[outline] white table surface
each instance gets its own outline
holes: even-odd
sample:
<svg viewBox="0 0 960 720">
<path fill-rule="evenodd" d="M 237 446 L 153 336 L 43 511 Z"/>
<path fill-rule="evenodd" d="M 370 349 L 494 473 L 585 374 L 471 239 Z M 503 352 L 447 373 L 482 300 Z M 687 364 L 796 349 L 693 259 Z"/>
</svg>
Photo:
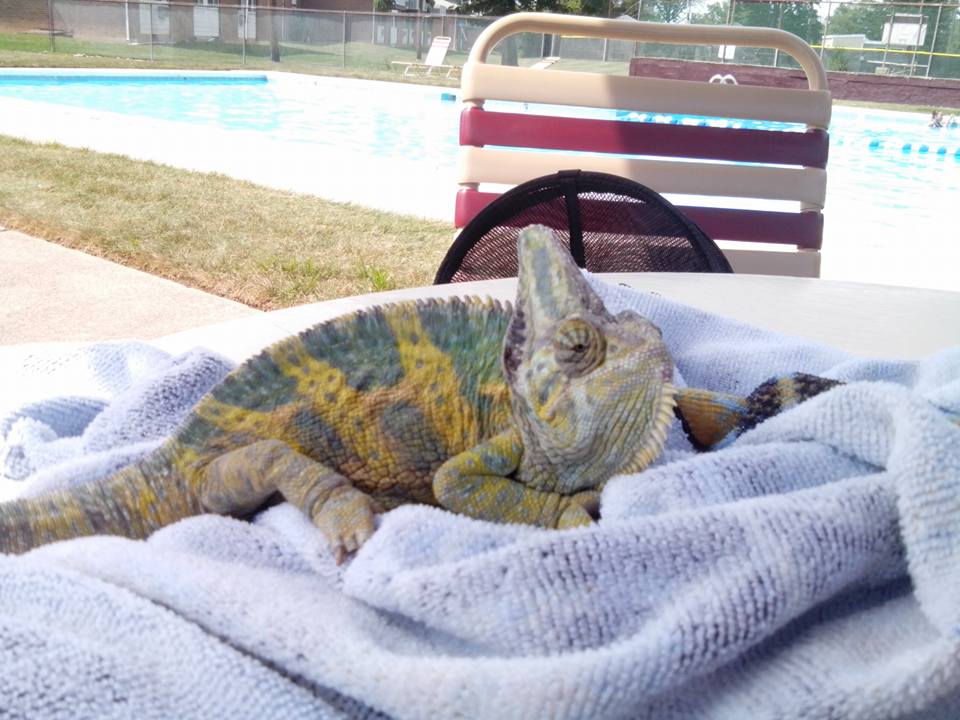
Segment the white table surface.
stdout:
<svg viewBox="0 0 960 720">
<path fill-rule="evenodd" d="M 678 273 L 614 273 L 601 276 L 608 282 L 625 284 L 635 289 L 655 292 L 667 298 L 771 330 L 818 341 L 861 356 L 909 359 L 920 357 L 949 346 L 960 345 L 960 292 L 776 276 Z M 403 289 L 309 304 L 194 329 L 152 341 L 156 345 L 171 352 L 180 352 L 201 345 L 239 362 L 265 346 L 316 323 L 361 308 L 406 299 L 474 295 L 513 300 L 516 280 L 507 279 Z"/>
</svg>

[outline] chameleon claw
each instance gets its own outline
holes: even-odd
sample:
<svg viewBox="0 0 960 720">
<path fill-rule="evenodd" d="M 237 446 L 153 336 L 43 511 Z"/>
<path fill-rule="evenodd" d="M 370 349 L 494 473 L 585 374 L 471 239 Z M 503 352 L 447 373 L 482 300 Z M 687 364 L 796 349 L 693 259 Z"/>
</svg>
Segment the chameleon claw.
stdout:
<svg viewBox="0 0 960 720">
<path fill-rule="evenodd" d="M 382 511 L 382 507 L 370 496 L 348 486 L 343 488 L 325 503 L 314 518 L 314 522 L 326 537 L 333 553 L 337 565 L 342 564 L 348 555 L 355 552 L 373 535 L 375 528 L 375 514 Z"/>
<path fill-rule="evenodd" d="M 594 522 L 600 518 L 600 495 L 599 491 L 593 490 L 586 490 L 571 496 L 571 500 L 582 507 Z"/>
<path fill-rule="evenodd" d="M 352 554 L 358 551 L 363 544 L 372 537 L 374 529 L 371 527 L 358 530 L 352 534 L 342 538 L 340 543 L 333 547 L 334 558 L 337 565 L 341 565 L 348 555 Z"/>
<path fill-rule="evenodd" d="M 572 502 L 562 513 L 557 520 L 556 525 L 556 529 L 567 529 L 576 527 L 589 525 L 593 523 L 593 519 L 587 509 L 578 503 Z"/>
</svg>

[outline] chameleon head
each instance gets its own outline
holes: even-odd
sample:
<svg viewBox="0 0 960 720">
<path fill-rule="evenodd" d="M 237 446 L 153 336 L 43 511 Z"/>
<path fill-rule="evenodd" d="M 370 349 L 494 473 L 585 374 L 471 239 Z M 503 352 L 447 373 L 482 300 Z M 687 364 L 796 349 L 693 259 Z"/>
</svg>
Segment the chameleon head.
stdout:
<svg viewBox="0 0 960 720">
<path fill-rule="evenodd" d="M 549 229 L 532 225 L 521 232 L 518 244 L 519 272 L 516 308 L 504 340 L 503 367 L 511 392 L 514 415 L 523 436 L 525 453 L 520 470 L 529 484 L 565 494 L 597 485 L 616 473 L 640 470 L 660 454 L 673 409 L 672 361 L 657 327 L 631 310 L 612 315 L 581 274 L 568 251 L 558 243 Z"/>
</svg>

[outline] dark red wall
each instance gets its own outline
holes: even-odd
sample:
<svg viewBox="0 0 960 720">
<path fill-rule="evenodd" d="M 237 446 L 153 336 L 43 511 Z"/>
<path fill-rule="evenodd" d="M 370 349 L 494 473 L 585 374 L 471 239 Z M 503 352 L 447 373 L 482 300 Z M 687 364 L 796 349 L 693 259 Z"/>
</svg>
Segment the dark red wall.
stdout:
<svg viewBox="0 0 960 720">
<path fill-rule="evenodd" d="M 926 106 L 930 107 L 960 109 L 960 80 L 907 77 L 837 72 L 827 72 L 832 98 Z M 632 58 L 630 65 L 630 74 L 637 76 L 706 81 L 715 74 L 732 74 L 739 84 L 766 85 L 790 88 L 803 88 L 807 86 L 805 74 L 799 70 L 794 71 L 778 68 L 664 59 Z"/>
<path fill-rule="evenodd" d="M 47 29 L 49 25 L 47 0 L 0 0 L 0 32 L 16 32 L 43 29 Z"/>
</svg>

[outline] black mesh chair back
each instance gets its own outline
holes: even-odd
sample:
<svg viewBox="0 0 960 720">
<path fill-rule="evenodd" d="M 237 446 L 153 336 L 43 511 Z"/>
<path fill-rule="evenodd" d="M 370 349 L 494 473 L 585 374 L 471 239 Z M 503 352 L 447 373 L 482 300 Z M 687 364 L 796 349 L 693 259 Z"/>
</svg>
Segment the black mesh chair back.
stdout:
<svg viewBox="0 0 960 720">
<path fill-rule="evenodd" d="M 517 276 L 516 242 L 519 232 L 528 225 L 539 224 L 551 227 L 569 248 L 578 265 L 592 272 L 635 272 L 658 271 L 689 272 L 732 272 L 730 265 L 717 245 L 696 225 L 659 194 L 634 181 L 605 173 L 571 170 L 537 178 L 517 186 L 501 195 L 476 215 L 462 230 L 448 251 L 435 277 L 435 284 Z"/>
</svg>

